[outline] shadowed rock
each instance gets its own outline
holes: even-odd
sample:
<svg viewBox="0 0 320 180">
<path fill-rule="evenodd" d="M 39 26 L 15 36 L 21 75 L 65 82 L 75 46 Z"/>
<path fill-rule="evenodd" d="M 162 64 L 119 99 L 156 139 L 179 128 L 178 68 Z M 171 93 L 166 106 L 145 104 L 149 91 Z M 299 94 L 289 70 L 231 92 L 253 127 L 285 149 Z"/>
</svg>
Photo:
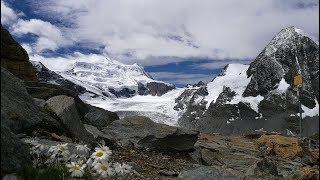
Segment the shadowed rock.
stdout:
<svg viewBox="0 0 320 180">
<path fill-rule="evenodd" d="M 1 125 L 1 172 L 2 176 L 4 174 L 18 172 L 23 170 L 26 166 L 30 166 L 32 164 L 31 157 L 29 153 L 29 149 L 27 145 L 23 142 L 14 134 L 6 127 L 2 124 Z M 4 117 L 1 116 L 2 121 Z"/>
<path fill-rule="evenodd" d="M 30 81 L 37 81 L 37 78 L 35 69 L 32 65 L 30 61 L 27 53 L 20 44 L 17 43 L 12 37 L 9 32 L 1 26 L 1 67 L 3 67 L 10 71 L 13 74 L 23 80 Z"/>
</svg>

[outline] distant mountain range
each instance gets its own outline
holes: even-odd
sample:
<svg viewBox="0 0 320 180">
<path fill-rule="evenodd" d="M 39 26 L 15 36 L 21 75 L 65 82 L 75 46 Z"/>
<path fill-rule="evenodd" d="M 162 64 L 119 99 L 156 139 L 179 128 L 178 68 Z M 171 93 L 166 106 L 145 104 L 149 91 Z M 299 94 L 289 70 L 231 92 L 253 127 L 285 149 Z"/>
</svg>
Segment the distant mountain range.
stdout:
<svg viewBox="0 0 320 180">
<path fill-rule="evenodd" d="M 310 39 L 303 31 L 293 27 L 288 27 L 280 31 L 263 50 L 250 65 L 236 64 L 230 64 L 225 67 L 221 74 L 208 83 L 201 83 L 183 88 L 176 88 L 171 84 L 155 80 L 149 75 L 138 64 L 126 65 L 109 58 L 101 59 L 98 63 L 80 62 L 75 62 L 70 69 L 60 72 L 52 72 L 39 62 L 32 62 L 37 69 L 37 74 L 40 80 L 48 83 L 59 84 L 68 89 L 75 91 L 86 101 L 119 113 L 124 116 L 132 114 L 138 114 L 148 116 L 158 122 L 179 125 L 186 128 L 207 132 L 218 132 L 228 134 L 235 134 L 251 132 L 258 130 L 275 131 L 283 133 L 290 132 L 297 135 L 299 116 L 298 98 L 293 88 L 293 77 L 300 72 L 304 78 L 300 101 L 302 105 L 304 119 L 303 123 L 305 136 L 318 131 L 319 117 L 319 45 Z M 165 94 L 171 91 L 169 95 Z"/>
</svg>

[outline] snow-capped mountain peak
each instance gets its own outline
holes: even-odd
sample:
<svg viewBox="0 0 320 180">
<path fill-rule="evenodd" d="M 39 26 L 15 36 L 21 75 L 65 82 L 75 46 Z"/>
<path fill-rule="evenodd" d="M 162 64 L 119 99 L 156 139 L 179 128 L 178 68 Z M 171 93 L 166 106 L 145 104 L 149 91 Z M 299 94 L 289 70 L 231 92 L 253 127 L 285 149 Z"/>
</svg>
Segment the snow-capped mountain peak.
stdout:
<svg viewBox="0 0 320 180">
<path fill-rule="evenodd" d="M 120 62 L 110 58 L 96 55 L 90 55 L 88 59 L 80 55 L 75 54 L 72 59 L 68 61 L 68 68 L 62 68 L 64 70 L 54 71 L 65 79 L 85 88 L 89 92 L 93 93 L 94 96 L 123 97 L 130 97 L 138 94 L 141 95 L 145 95 L 150 94 L 159 96 L 174 88 L 174 85 L 155 80 L 147 73 L 144 71 L 143 67 L 136 63 L 131 65 L 124 64 Z M 50 83 L 58 83 L 51 80 Z"/>
<path fill-rule="evenodd" d="M 285 28 L 280 31 L 270 42 L 266 47 L 264 53 L 265 51 L 265 55 L 269 55 L 267 56 L 274 54 L 277 50 L 277 49 L 281 47 L 284 48 L 291 48 L 291 46 L 296 44 L 295 41 L 301 41 L 302 36 L 303 37 L 310 38 L 311 40 L 311 36 L 310 36 L 302 30 L 297 28 L 293 26 L 290 27 L 286 28 Z"/>
</svg>

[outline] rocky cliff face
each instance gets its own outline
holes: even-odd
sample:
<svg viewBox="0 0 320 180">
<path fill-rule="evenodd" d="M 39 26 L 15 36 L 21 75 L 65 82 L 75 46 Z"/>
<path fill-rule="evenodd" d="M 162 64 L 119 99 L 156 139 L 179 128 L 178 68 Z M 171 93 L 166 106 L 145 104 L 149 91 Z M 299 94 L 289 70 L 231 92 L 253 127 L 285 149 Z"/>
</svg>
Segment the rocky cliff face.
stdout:
<svg viewBox="0 0 320 180">
<path fill-rule="evenodd" d="M 247 72 L 248 77 L 253 76 L 243 95 L 248 96 L 266 95 L 272 90 L 276 89 L 282 78 L 289 84 L 293 84 L 293 79 L 299 72 L 303 77 L 303 84 L 302 93 L 303 99 L 302 103 L 309 108 L 315 107 L 315 99 L 319 100 L 319 46 L 308 37 L 301 33 L 301 30 L 294 27 L 290 27 L 280 31 L 278 35 L 274 37 L 270 43 L 266 47 L 251 64 Z"/>
<path fill-rule="evenodd" d="M 169 84 L 158 82 L 149 82 L 148 84 L 147 82 L 146 88 L 148 89 L 147 94 L 152 94 L 150 95 L 156 96 L 154 95 L 160 96 L 175 88 L 175 86 Z"/>
<path fill-rule="evenodd" d="M 85 88 L 70 81 L 64 78 L 60 75 L 50 70 L 46 67 L 40 62 L 32 62 L 33 66 L 35 67 L 37 72 L 36 72 L 38 80 L 41 82 L 45 82 L 59 85 L 66 89 L 68 89 L 77 93 L 77 94 L 81 94 L 86 92 L 86 90 Z"/>
<path fill-rule="evenodd" d="M 179 120 L 179 124 L 184 127 L 195 129 L 205 132 L 218 132 L 226 134 L 240 134 L 253 132 L 260 129 L 285 133 L 288 131 L 298 134 L 299 130 L 298 102 L 299 100 L 293 88 L 293 78 L 297 73 L 301 73 L 304 79 L 300 100 L 302 104 L 303 114 L 303 134 L 307 136 L 319 131 L 318 127 L 319 121 L 319 107 L 318 103 L 319 97 L 319 46 L 299 30 L 293 27 L 289 27 L 280 31 L 249 66 L 232 64 L 225 67 L 222 73 L 211 82 L 206 85 L 208 91 L 208 95 L 203 95 L 202 100 L 206 101 L 206 108 L 198 113 L 197 109 L 203 109 L 203 103 L 196 104 L 187 106 L 186 113 Z M 190 94 L 187 99 L 191 102 L 193 98 Z"/>
<path fill-rule="evenodd" d="M 36 72 L 30 61 L 27 53 L 22 47 L 22 46 L 15 41 L 7 30 L 2 27 L 2 24 L 1 27 L 1 67 L 3 67 L 10 71 L 13 74 L 23 80 L 28 81 L 37 81 Z"/>
</svg>

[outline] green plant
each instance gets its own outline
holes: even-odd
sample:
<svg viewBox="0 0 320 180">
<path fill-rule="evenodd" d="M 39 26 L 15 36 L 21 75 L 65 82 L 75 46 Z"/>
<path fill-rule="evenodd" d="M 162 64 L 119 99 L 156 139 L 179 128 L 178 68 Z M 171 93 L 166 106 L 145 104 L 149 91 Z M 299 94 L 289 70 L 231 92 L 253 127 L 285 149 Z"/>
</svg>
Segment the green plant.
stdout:
<svg viewBox="0 0 320 180">
<path fill-rule="evenodd" d="M 38 169 L 31 166 L 25 168 L 21 175 L 23 177 L 27 180 L 44 180 L 42 179 L 51 180 L 57 180 L 66 178 L 69 175 L 68 168 L 62 165 L 54 165 L 56 166 L 51 166 L 47 167 L 44 169 Z"/>
</svg>

